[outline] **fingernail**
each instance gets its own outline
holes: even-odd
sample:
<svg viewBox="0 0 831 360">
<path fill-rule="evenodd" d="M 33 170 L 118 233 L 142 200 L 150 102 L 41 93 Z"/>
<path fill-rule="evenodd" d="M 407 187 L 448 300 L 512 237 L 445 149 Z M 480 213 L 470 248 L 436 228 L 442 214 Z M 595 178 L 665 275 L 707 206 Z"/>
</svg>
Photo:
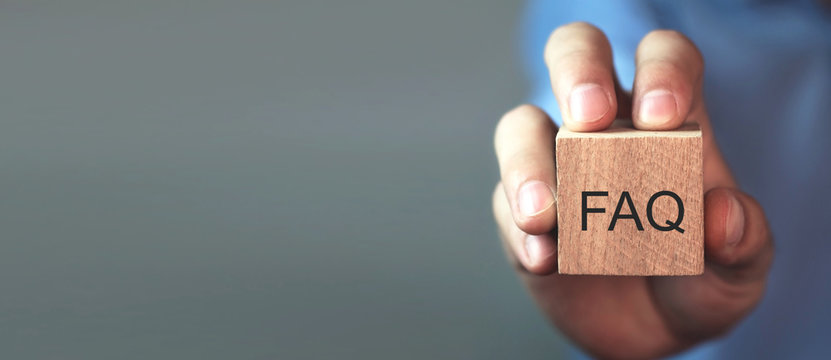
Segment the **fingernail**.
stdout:
<svg viewBox="0 0 831 360">
<path fill-rule="evenodd" d="M 665 124 L 674 118 L 677 113 L 677 106 L 675 98 L 672 92 L 662 89 L 649 91 L 642 97 L 639 112 L 639 120 L 644 123 L 654 125 L 661 125 Z"/>
<path fill-rule="evenodd" d="M 574 87 L 569 96 L 569 106 L 572 120 L 579 122 L 593 122 L 599 120 L 609 112 L 611 107 L 609 94 L 600 86 L 596 84 L 584 84 Z"/>
<path fill-rule="evenodd" d="M 529 263 L 528 265 L 535 265 L 540 263 L 551 256 L 553 253 L 553 249 L 549 244 L 548 235 L 527 235 L 524 244 Z"/>
<path fill-rule="evenodd" d="M 743 208 L 741 204 L 735 196 L 731 194 L 728 206 L 729 206 L 727 214 L 726 245 L 729 247 L 735 247 L 741 240 L 743 236 L 745 218 Z"/>
<path fill-rule="evenodd" d="M 528 217 L 536 215 L 549 208 L 554 202 L 554 198 L 551 190 L 549 186 L 541 181 L 537 180 L 532 180 L 523 184 L 519 189 L 517 198 L 519 211 L 523 215 Z"/>
</svg>

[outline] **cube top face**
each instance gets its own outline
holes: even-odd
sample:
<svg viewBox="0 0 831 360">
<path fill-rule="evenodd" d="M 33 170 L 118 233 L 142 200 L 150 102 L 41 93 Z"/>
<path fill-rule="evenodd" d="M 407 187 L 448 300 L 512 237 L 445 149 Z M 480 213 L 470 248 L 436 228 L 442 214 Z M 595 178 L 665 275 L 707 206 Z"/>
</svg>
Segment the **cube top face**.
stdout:
<svg viewBox="0 0 831 360">
<path fill-rule="evenodd" d="M 560 128 L 556 141 L 558 228 L 558 272 L 565 274 L 630 275 L 696 275 L 702 273 L 704 264 L 702 146 L 701 130 L 697 124 L 689 123 L 674 131 L 641 131 L 633 128 L 631 122 L 618 120 L 606 131 L 590 133 L 579 133 Z"/>
</svg>

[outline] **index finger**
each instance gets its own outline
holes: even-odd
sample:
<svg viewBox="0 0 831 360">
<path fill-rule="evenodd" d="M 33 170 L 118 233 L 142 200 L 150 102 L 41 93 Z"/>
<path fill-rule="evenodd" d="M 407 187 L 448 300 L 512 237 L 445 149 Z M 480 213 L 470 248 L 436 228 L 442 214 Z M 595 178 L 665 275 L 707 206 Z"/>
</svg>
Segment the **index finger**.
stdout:
<svg viewBox="0 0 831 360">
<path fill-rule="evenodd" d="M 666 30 L 655 30 L 646 35 L 638 46 L 636 57 L 637 69 L 633 86 L 633 123 L 636 128 L 647 130 L 669 130 L 676 129 L 688 120 L 702 122 L 695 115 L 700 118 L 703 113 L 703 101 L 701 97 L 701 89 L 703 74 L 703 57 L 695 45 L 687 38 L 678 32 Z"/>
</svg>

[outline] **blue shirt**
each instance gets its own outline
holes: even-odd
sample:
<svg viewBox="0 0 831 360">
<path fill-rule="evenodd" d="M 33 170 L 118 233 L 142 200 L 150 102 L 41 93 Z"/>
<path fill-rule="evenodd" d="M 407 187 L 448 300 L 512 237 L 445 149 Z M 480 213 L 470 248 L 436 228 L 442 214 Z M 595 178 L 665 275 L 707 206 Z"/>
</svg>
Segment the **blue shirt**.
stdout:
<svg viewBox="0 0 831 360">
<path fill-rule="evenodd" d="M 615 65 L 622 84 L 631 88 L 634 75 L 634 53 L 639 40 L 651 30 L 660 28 L 680 30 L 698 45 L 706 60 L 705 97 L 717 140 L 742 189 L 757 198 L 766 211 L 774 236 L 776 255 L 765 296 L 755 311 L 726 337 L 700 346 L 679 357 L 687 359 L 712 358 L 831 359 L 831 210 L 831 6 L 824 7 L 817 1 L 706 0 L 702 1 L 571 1 L 561 2 L 532 0 L 527 6 L 521 28 L 525 68 L 533 86 L 529 101 L 542 107 L 561 125 L 560 112 L 552 93 L 542 54 L 548 34 L 559 25 L 575 21 L 587 21 L 603 29 L 612 44 Z"/>
</svg>

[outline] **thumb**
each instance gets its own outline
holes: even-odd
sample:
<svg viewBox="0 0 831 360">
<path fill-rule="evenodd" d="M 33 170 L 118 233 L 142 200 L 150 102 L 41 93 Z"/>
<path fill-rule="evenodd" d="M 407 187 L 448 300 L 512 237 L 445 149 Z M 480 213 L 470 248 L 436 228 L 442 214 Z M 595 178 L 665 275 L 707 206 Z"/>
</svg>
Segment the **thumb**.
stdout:
<svg viewBox="0 0 831 360">
<path fill-rule="evenodd" d="M 667 325 L 681 338 L 699 341 L 725 332 L 750 312 L 761 299 L 765 289 L 766 277 L 773 259 L 773 244 L 767 221 L 759 204 L 750 196 L 736 189 L 720 187 L 708 191 L 705 195 L 704 213 L 705 221 L 705 255 L 707 264 L 703 276 L 674 278 L 652 278 L 657 304 L 667 318 Z"/>
<path fill-rule="evenodd" d="M 766 218 L 760 205 L 750 196 L 736 189 L 726 188 L 713 188 L 705 194 L 704 222 L 705 226 L 705 253 L 708 261 L 718 273 L 728 280 L 738 280 L 745 277 L 764 277 L 772 260 L 773 250 L 771 236 Z"/>
</svg>

